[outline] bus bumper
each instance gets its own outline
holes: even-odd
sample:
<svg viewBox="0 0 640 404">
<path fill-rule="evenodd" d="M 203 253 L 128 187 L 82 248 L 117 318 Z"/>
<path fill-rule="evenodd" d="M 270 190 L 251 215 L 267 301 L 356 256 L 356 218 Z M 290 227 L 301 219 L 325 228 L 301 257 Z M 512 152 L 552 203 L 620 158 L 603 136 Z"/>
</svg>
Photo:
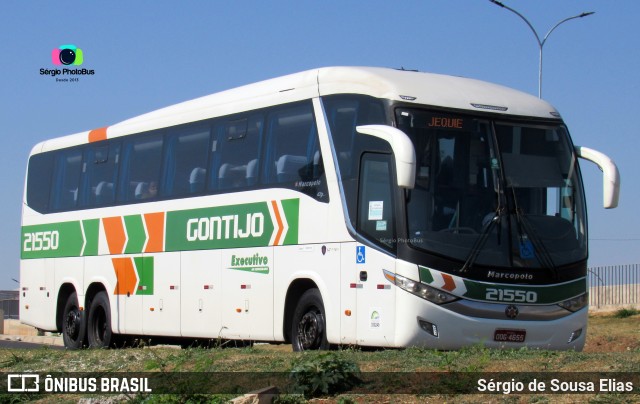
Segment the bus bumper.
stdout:
<svg viewBox="0 0 640 404">
<path fill-rule="evenodd" d="M 559 319 L 540 321 L 529 321 L 481 318 L 466 316 L 452 311 L 443 306 L 436 305 L 403 291 L 397 291 L 397 316 L 396 331 L 396 345 L 400 347 L 416 346 L 448 350 L 477 345 L 493 348 L 509 349 L 525 347 L 543 349 L 581 351 L 584 345 L 587 331 L 588 307 Z"/>
</svg>

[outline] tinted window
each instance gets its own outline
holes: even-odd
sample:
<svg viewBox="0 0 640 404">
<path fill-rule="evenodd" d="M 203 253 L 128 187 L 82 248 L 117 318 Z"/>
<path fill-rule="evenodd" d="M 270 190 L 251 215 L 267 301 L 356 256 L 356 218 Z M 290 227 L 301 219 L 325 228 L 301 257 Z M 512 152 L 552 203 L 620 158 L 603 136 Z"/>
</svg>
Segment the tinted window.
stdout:
<svg viewBox="0 0 640 404">
<path fill-rule="evenodd" d="M 165 159 L 165 179 L 162 196 L 184 196 L 201 193 L 205 190 L 210 138 L 210 129 L 206 127 L 188 127 L 167 136 L 167 151 Z"/>
<path fill-rule="evenodd" d="M 151 136 L 147 136 L 140 138 L 136 138 L 125 141 L 123 148 L 122 175 L 120 183 L 119 200 L 124 201 L 138 201 L 151 199 L 155 199 L 158 194 L 158 186 L 160 178 L 160 171 L 162 159 L 162 154 L 163 138 L 159 134 Z"/>
<path fill-rule="evenodd" d="M 214 191 L 218 190 L 224 191 L 252 186 L 257 184 L 260 164 L 260 151 L 264 124 L 262 114 L 255 114 L 247 117 L 235 118 L 224 121 L 218 131 L 219 135 L 213 147 L 216 157 L 213 164 L 216 175 L 212 176 L 211 186 Z"/>
<path fill-rule="evenodd" d="M 50 153 L 31 155 L 28 168 L 27 191 L 27 204 L 33 209 L 39 212 L 47 212 L 49 205 L 49 195 L 51 186 L 52 172 L 53 154 Z"/>
<path fill-rule="evenodd" d="M 81 149 L 69 149 L 60 151 L 55 157 L 53 191 L 51 195 L 51 207 L 53 211 L 69 210 L 77 207 L 80 180 L 80 176 L 82 169 L 82 154 Z"/>
<path fill-rule="evenodd" d="M 307 101 L 159 130 L 35 155 L 30 159 L 27 189 L 27 200 L 30 206 L 41 212 L 71 210 L 155 200 L 186 197 L 210 193 L 229 192 L 272 187 L 284 187 L 296 190 L 325 203 L 329 200 L 312 103 Z"/>
<path fill-rule="evenodd" d="M 341 178 L 348 211 L 352 225 L 356 225 L 357 180 L 361 156 L 364 151 L 379 151 L 390 152 L 390 147 L 386 141 L 357 133 L 355 126 L 375 124 L 388 124 L 382 102 L 372 97 L 353 95 L 337 95 L 322 98 L 330 130 Z"/>
<path fill-rule="evenodd" d="M 264 176 L 266 184 L 280 184 L 303 192 L 319 200 L 324 200 L 328 198 L 324 176 L 324 172 L 313 111 L 311 104 L 306 103 L 298 106 L 276 110 L 268 116 L 268 142 L 266 163 Z"/>
<path fill-rule="evenodd" d="M 115 199 L 115 191 L 118 172 L 119 152 L 120 151 L 119 142 L 113 142 L 110 144 L 94 145 L 87 148 L 85 152 L 85 162 L 86 166 L 84 179 L 83 183 L 85 184 L 81 206 L 102 206 L 114 203 Z"/>
<path fill-rule="evenodd" d="M 385 155 L 368 153 L 363 156 L 361 167 L 358 215 L 358 230 L 371 240 L 389 249 L 393 249 L 396 243 L 395 230 L 393 195 L 393 187 L 391 179 L 392 162 L 391 155 Z"/>
</svg>

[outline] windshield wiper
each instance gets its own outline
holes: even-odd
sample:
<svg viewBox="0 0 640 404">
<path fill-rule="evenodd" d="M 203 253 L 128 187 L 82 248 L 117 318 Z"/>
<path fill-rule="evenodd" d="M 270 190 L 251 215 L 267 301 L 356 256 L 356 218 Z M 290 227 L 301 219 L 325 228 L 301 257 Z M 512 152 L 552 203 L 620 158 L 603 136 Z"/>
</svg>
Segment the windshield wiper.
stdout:
<svg viewBox="0 0 640 404">
<path fill-rule="evenodd" d="M 550 254 L 533 227 L 525 220 L 526 216 L 522 214 L 517 202 L 517 199 L 515 193 L 515 189 L 511 187 L 515 209 L 515 213 L 518 231 L 518 235 L 520 247 L 521 258 L 525 259 L 529 258 L 524 255 L 529 247 L 532 246 L 534 251 L 532 258 L 537 258 L 542 265 L 550 270 L 556 279 L 558 275 L 557 269 Z M 537 257 L 534 253 L 537 252 Z"/>
<path fill-rule="evenodd" d="M 498 227 L 498 244 L 500 244 L 501 231 L 500 233 L 501 225 L 501 218 L 504 213 L 504 209 L 499 205 L 490 221 L 485 224 L 482 232 L 472 247 L 467 257 L 463 266 L 459 271 L 461 274 L 467 271 L 473 266 L 484 246 L 493 228 L 497 225 Z"/>
</svg>

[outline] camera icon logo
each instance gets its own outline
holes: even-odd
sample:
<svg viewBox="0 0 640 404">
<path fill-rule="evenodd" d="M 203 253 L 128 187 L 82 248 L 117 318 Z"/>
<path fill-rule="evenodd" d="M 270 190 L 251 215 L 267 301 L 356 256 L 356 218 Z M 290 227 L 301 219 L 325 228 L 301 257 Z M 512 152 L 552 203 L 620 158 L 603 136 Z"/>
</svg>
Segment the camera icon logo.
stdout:
<svg viewBox="0 0 640 404">
<path fill-rule="evenodd" d="M 63 45 L 56 49 L 52 50 L 52 63 L 55 65 L 81 65 L 83 62 L 83 51 L 74 45 L 68 44 L 70 45 Z"/>
</svg>

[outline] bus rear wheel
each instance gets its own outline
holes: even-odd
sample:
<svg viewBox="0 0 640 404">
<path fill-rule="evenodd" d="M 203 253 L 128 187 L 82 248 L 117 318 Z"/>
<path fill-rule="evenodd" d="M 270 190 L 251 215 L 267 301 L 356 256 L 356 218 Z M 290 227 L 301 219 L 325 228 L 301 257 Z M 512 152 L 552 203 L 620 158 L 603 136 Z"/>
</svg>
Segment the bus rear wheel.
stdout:
<svg viewBox="0 0 640 404">
<path fill-rule="evenodd" d="M 329 344 L 326 337 L 326 324 L 324 307 L 321 295 L 319 289 L 310 289 L 305 292 L 299 300 L 293 315 L 291 335 L 292 346 L 294 351 L 319 350 L 324 350 L 329 349 Z"/>
<path fill-rule="evenodd" d="M 83 313 L 80 309 L 78 302 L 77 293 L 75 291 L 69 295 L 65 304 L 62 316 L 62 333 L 64 346 L 69 349 L 79 349 L 83 347 L 85 340 L 86 325 Z"/>
<path fill-rule="evenodd" d="M 97 293 L 91 303 L 89 310 L 87 324 L 88 342 L 90 348 L 108 348 L 115 340 L 112 332 L 111 325 L 110 309 L 109 300 L 106 292 L 102 291 Z"/>
</svg>

